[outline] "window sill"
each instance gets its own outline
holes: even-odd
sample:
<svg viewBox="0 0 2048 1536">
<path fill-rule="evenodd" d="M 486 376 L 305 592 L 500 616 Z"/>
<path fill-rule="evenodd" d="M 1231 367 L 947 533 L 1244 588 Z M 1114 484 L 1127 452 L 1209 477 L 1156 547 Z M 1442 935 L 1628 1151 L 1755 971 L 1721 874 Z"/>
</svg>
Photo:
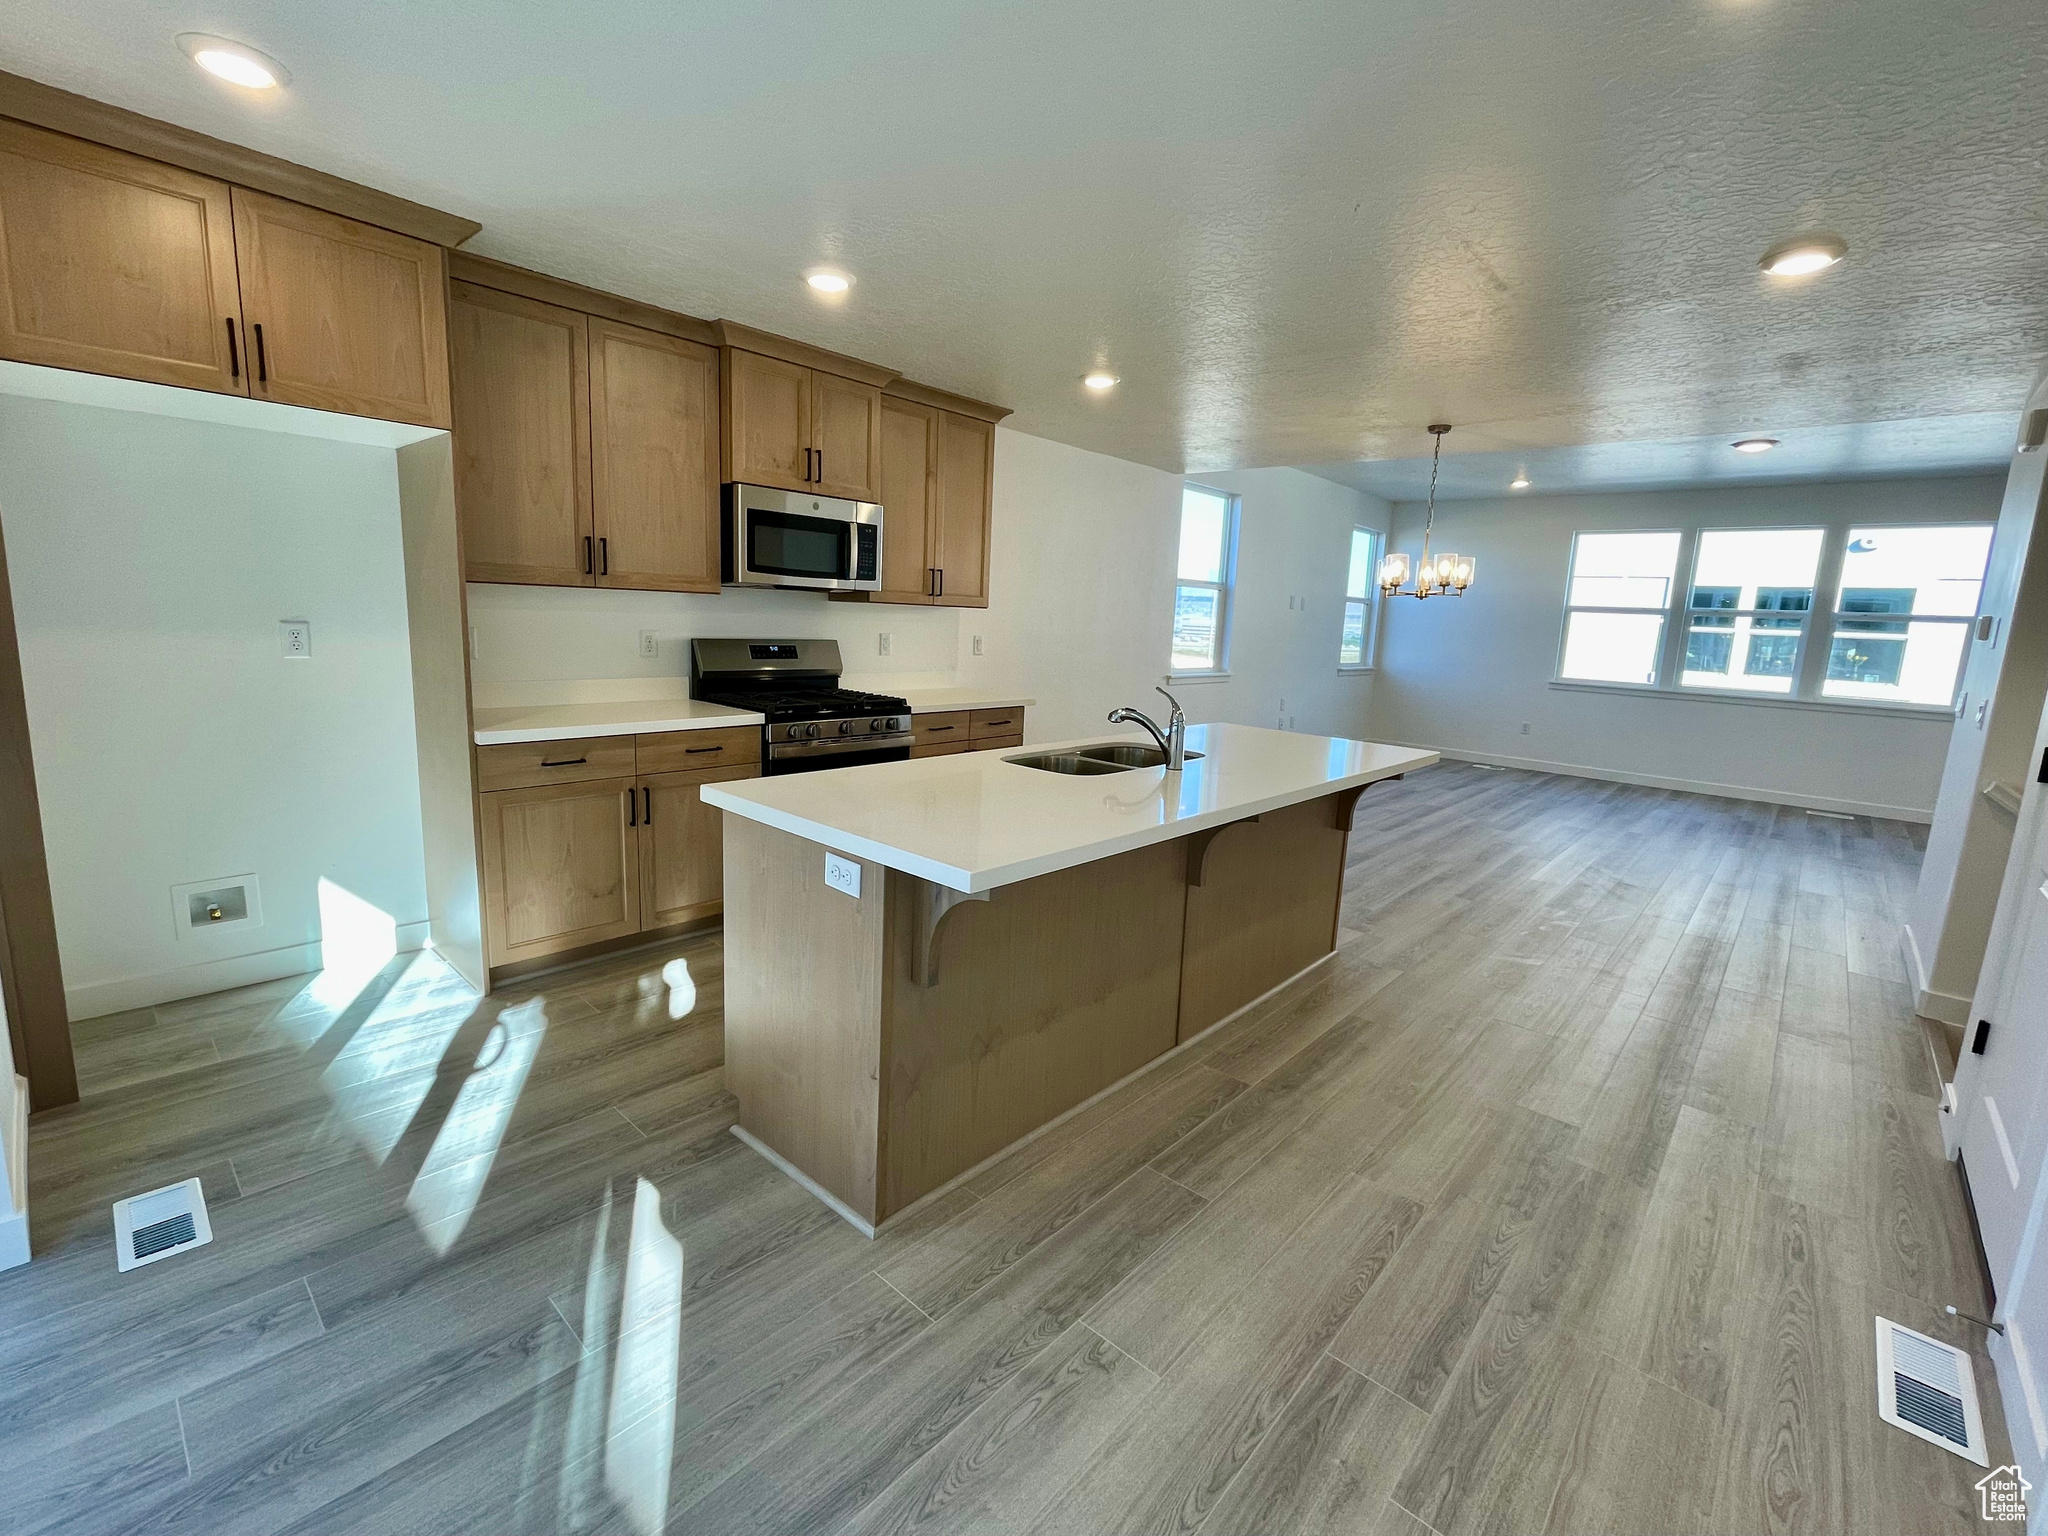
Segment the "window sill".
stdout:
<svg viewBox="0 0 2048 1536">
<path fill-rule="evenodd" d="M 1340 663 L 1336 669 L 1341 675 L 1370 675 L 1378 670 L 1376 664 L 1344 664 Z"/>
<path fill-rule="evenodd" d="M 1547 686 L 1555 690 L 1624 695 L 1782 709 L 1928 720 L 1953 720 L 1956 714 L 1952 706 L 1917 706 L 1832 700 L 1814 700 L 1697 689 L 1660 688 L 1651 686 L 1552 679 Z"/>
<path fill-rule="evenodd" d="M 1226 670 L 1222 671 L 1188 672 L 1182 673 L 1169 672 L 1163 680 L 1169 684 L 1195 684 L 1221 682 L 1230 680 L 1232 674 Z"/>
</svg>

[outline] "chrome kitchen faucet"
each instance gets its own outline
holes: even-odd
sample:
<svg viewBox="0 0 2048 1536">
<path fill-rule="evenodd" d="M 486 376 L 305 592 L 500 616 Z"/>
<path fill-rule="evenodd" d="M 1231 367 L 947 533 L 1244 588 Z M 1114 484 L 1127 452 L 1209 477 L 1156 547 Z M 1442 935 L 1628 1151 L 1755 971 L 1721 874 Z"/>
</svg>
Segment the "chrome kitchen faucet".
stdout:
<svg viewBox="0 0 2048 1536">
<path fill-rule="evenodd" d="M 1165 770 L 1170 773 L 1183 771 L 1185 759 L 1186 720 L 1181 707 L 1172 694 L 1158 686 L 1157 691 L 1167 698 L 1172 707 L 1167 727 L 1164 732 L 1155 721 L 1135 708 L 1121 707 L 1111 711 L 1106 718 L 1111 723 L 1136 723 L 1151 734 L 1166 757 Z"/>
</svg>

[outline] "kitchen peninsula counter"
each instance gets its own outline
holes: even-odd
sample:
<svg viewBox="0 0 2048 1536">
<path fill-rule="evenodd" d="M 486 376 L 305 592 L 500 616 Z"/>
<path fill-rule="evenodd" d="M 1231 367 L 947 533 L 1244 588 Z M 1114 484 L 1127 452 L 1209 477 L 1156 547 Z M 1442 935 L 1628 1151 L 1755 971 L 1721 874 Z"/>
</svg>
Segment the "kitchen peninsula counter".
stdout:
<svg viewBox="0 0 2048 1536">
<path fill-rule="evenodd" d="M 1190 728 L 1185 772 L 1146 768 L 1081 777 L 1042 771 L 1006 759 L 1146 736 L 1106 733 L 1078 741 L 704 786 L 701 798 L 724 813 L 726 1044 L 728 1082 L 741 1104 L 736 1132 L 869 1232 L 1332 954 L 1353 808 L 1369 785 L 1436 762 L 1435 752 L 1231 725 Z"/>
</svg>

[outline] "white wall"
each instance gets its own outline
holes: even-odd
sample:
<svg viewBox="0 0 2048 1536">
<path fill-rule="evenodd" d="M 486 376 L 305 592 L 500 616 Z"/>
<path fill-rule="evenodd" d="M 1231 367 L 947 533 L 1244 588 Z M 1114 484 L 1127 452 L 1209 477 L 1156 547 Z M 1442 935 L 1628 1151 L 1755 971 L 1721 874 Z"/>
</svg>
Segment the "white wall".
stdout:
<svg viewBox="0 0 2048 1536">
<path fill-rule="evenodd" d="M 1039 700 L 1029 717 L 1031 737 L 1042 740 L 1087 734 L 1118 704 L 1166 707 L 1151 689 L 1165 678 L 1182 479 L 1148 467 L 999 428 L 996 436 L 991 607 L 983 610 L 835 603 L 815 594 L 728 590 L 715 596 L 481 585 L 469 589 L 476 699 L 482 705 L 540 702 L 570 694 L 564 685 L 607 678 L 652 691 L 687 677 L 690 637 L 753 635 L 838 639 L 850 685 L 871 687 L 978 686 L 1019 690 Z M 1363 680 L 1335 670 L 1344 570 L 1354 520 L 1387 522 L 1384 502 L 1295 470 L 1279 468 L 1203 479 L 1243 497 L 1230 679 L 1188 686 L 1181 696 L 1190 718 L 1274 725 L 1283 696 L 1296 730 L 1355 735 L 1362 725 Z M 642 629 L 659 635 L 659 655 L 650 661 L 637 654 Z M 891 635 L 890 655 L 879 655 L 878 635 Z"/>
<path fill-rule="evenodd" d="M 416 943 L 426 912 L 395 456 L 389 448 L 67 403 L 0 397 L 0 504 L 12 571 L 26 693 L 67 993 L 76 1018 L 316 966 L 323 877 L 388 915 Z M 175 937 L 170 892 L 176 884 L 253 872 L 260 880 L 263 926 Z M 312 621 L 311 660 L 285 661 L 276 629 L 283 617 Z"/>
<path fill-rule="evenodd" d="M 1590 495 L 1529 496 L 1438 504 L 1434 547 L 1478 556 L 1478 579 L 1465 597 L 1391 601 L 1368 716 L 1368 734 L 1377 739 L 1426 745 L 1482 760 L 1837 810 L 1926 821 L 1932 810 L 1952 727 L 1949 719 L 1855 713 L 1838 707 L 1712 699 L 1674 694 L 1614 693 L 1553 686 L 1572 533 L 1576 530 L 1777 525 L 1853 518 L 1993 521 L 2003 485 L 1998 476 Z M 1419 551 L 1424 508 L 1400 503 L 1395 547 Z"/>
</svg>

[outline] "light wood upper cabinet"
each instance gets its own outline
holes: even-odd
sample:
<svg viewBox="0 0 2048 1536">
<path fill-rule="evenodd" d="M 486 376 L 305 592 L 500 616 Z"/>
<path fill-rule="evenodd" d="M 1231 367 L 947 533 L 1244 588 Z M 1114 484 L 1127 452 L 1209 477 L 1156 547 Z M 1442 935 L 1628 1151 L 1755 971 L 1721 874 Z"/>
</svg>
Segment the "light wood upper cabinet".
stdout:
<svg viewBox="0 0 2048 1536">
<path fill-rule="evenodd" d="M 719 590 L 719 353 L 711 346 L 595 318 L 589 322 L 591 424 L 596 535 L 600 541 L 596 585 L 710 593 Z"/>
<path fill-rule="evenodd" d="M 487 938 L 491 965 L 501 966 L 638 933 L 641 927 L 639 797 L 635 779 L 606 779 L 481 794 Z"/>
<path fill-rule="evenodd" d="M 994 424 L 948 411 L 940 413 L 934 564 L 939 569 L 936 603 L 943 606 L 988 607 L 988 577 L 991 518 Z"/>
<path fill-rule="evenodd" d="M 722 909 L 723 883 L 722 857 L 723 839 L 722 812 L 704 803 L 697 793 L 701 785 L 760 776 L 758 763 L 705 771 L 642 775 L 641 871 L 643 927 L 653 929 L 713 916 Z"/>
<path fill-rule="evenodd" d="M 591 462 L 590 399 L 586 361 L 587 317 L 574 311 L 462 283 L 450 287 L 449 337 L 452 373 L 454 463 L 467 573 L 470 580 L 559 585 L 589 585 L 594 571 Z"/>
<path fill-rule="evenodd" d="M 283 403 L 444 428 L 450 425 L 444 254 L 440 247 L 267 195 L 235 187 L 232 196 L 243 313 L 256 363 L 252 394 Z"/>
<path fill-rule="evenodd" d="M 725 357 L 725 406 L 723 420 L 724 479 L 800 491 L 811 489 L 813 397 L 810 368 L 738 349 L 727 349 Z"/>
<path fill-rule="evenodd" d="M 939 410 L 886 396 L 881 401 L 880 500 L 885 508 L 881 569 L 884 588 L 870 595 L 873 601 L 928 605 L 935 584 L 931 554 L 932 521 L 937 507 L 936 487 L 939 449 Z"/>
<path fill-rule="evenodd" d="M 230 189 L 226 184 L 146 159 L 0 119 L 0 355 L 25 362 L 229 393 L 246 393 Z"/>
<path fill-rule="evenodd" d="M 877 387 L 814 369 L 811 377 L 812 403 L 813 489 L 827 495 L 866 501 L 880 501 L 881 393 Z"/>
</svg>

